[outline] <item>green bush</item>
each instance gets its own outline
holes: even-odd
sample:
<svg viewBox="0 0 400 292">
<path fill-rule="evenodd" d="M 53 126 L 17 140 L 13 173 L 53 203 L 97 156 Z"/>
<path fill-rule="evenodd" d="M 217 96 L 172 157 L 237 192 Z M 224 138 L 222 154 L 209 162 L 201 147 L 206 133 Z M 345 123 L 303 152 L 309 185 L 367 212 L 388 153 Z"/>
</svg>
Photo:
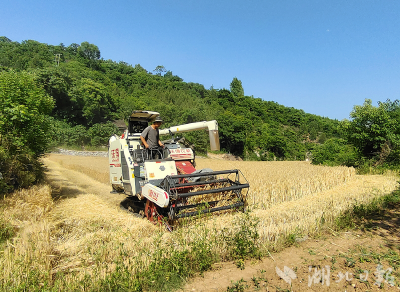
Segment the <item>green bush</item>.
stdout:
<svg viewBox="0 0 400 292">
<path fill-rule="evenodd" d="M 35 79 L 35 75 L 25 72 L 15 72 L 10 70 L 0 72 L 0 171 L 1 175 L 0 184 L 0 193 L 4 193 L 19 187 L 26 187 L 41 178 L 42 172 L 42 168 L 38 159 L 48 148 L 51 136 L 50 131 L 51 120 L 48 115 L 51 111 L 54 104 L 53 99 L 46 94 L 43 88 L 36 83 Z"/>
<path fill-rule="evenodd" d="M 63 121 L 53 120 L 52 127 L 52 147 L 64 145 L 71 146 L 82 146 L 86 145 L 90 143 L 90 138 L 85 127 L 81 125 L 72 126 L 66 122 Z"/>
<path fill-rule="evenodd" d="M 395 149 L 391 150 L 386 159 L 385 164 L 388 168 L 392 168 L 394 167 L 398 169 L 400 168 L 400 148 Z"/>
<path fill-rule="evenodd" d="M 78 126 L 71 127 L 67 129 L 66 134 L 66 144 L 69 145 L 76 145 L 83 146 L 89 144 L 90 140 L 90 138 L 85 127 L 81 125 L 76 125 Z"/>
<path fill-rule="evenodd" d="M 6 193 L 18 188 L 24 188 L 28 187 L 39 180 L 43 177 L 43 171 L 42 166 L 37 157 L 30 152 L 27 151 L 16 154 L 12 154 L 0 145 L 0 193 Z"/>
<path fill-rule="evenodd" d="M 103 146 L 107 145 L 110 137 L 114 134 L 118 134 L 119 132 L 118 128 L 111 122 L 100 124 L 95 124 L 88 129 L 82 125 L 71 126 L 70 124 L 66 122 L 53 119 L 51 129 L 52 140 L 51 145 L 52 147 L 63 146 Z"/>
<path fill-rule="evenodd" d="M 311 149 L 312 157 L 312 164 L 320 164 L 332 166 L 342 165 L 349 166 L 357 166 L 357 162 L 359 161 L 359 156 L 356 150 L 353 146 L 346 144 L 346 140 L 336 138 L 332 138 L 327 140 L 324 144 L 316 146 L 312 151 Z"/>
<path fill-rule="evenodd" d="M 248 212 L 242 216 L 238 216 L 234 223 L 234 231 L 228 233 L 226 229 L 224 234 L 225 240 L 231 248 L 231 257 L 234 259 L 238 259 L 243 260 L 247 258 L 260 256 L 260 252 L 258 244 L 259 235 L 258 231 L 258 227 L 259 219 L 255 217 L 251 217 Z"/>
<path fill-rule="evenodd" d="M 88 129 L 87 134 L 90 139 L 90 145 L 93 146 L 103 146 L 108 145 L 109 138 L 114 134 L 118 134 L 119 132 L 118 128 L 111 122 L 107 122 L 107 123 L 100 124 L 100 123 L 94 125 Z"/>
<path fill-rule="evenodd" d="M 8 239 L 14 236 L 14 230 L 12 226 L 6 222 L 1 218 L 0 219 L 0 244 L 4 242 Z"/>
</svg>

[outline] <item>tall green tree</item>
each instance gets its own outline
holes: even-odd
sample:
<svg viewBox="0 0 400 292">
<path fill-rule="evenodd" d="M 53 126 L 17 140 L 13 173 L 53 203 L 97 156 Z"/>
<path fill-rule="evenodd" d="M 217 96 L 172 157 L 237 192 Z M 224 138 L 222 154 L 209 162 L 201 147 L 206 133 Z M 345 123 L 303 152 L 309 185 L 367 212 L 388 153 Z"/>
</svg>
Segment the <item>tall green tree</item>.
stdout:
<svg viewBox="0 0 400 292">
<path fill-rule="evenodd" d="M 112 98 L 104 85 L 88 78 L 84 78 L 79 81 L 73 89 L 71 95 L 72 95 L 71 100 L 73 104 L 72 111 L 77 120 L 80 120 L 82 124 L 91 125 L 97 123 L 106 122 L 106 121 L 115 117 L 116 107 L 115 101 Z"/>
<path fill-rule="evenodd" d="M 80 46 L 77 49 L 78 54 L 83 58 L 84 63 L 86 63 L 88 67 L 92 68 L 96 68 L 98 66 L 98 62 L 100 58 L 100 52 L 99 48 L 95 45 L 87 42 L 82 42 Z"/>
<path fill-rule="evenodd" d="M 159 65 L 152 71 L 156 73 L 156 75 L 161 76 L 167 72 L 167 71 L 164 66 L 160 65 Z"/>
<path fill-rule="evenodd" d="M 4 36 L 0 36 L 0 42 L 2 42 L 11 43 L 12 41 L 8 38 Z"/>
<path fill-rule="evenodd" d="M 48 126 L 48 116 L 53 108 L 54 102 L 52 98 L 48 96 L 42 87 L 36 83 L 34 74 L 23 72 L 18 73 L 13 71 L 4 72 L 0 72 L 0 130 L 2 145 L 8 147 L 9 151 L 15 153 L 25 148 L 29 148 L 37 156 L 43 153 L 46 149 L 49 136 L 47 132 Z"/>
<path fill-rule="evenodd" d="M 231 83 L 230 84 L 230 90 L 232 94 L 236 97 L 239 97 L 244 96 L 244 90 L 241 81 L 235 77 L 234 77 Z"/>
<path fill-rule="evenodd" d="M 42 170 L 38 157 L 46 151 L 50 140 L 50 113 L 54 105 L 53 99 L 47 95 L 45 91 L 35 80 L 35 75 L 25 72 L 4 71 L 0 73 L 0 171 L 1 175 L 0 184 L 0 193 L 6 192 L 18 187 L 27 187 L 41 176 Z"/>
<path fill-rule="evenodd" d="M 83 57 L 90 60 L 96 60 L 100 59 L 100 52 L 99 48 L 95 45 L 88 42 L 82 42 L 80 46 L 77 48 L 77 52 Z"/>
<path fill-rule="evenodd" d="M 246 144 L 246 139 L 247 133 L 251 126 L 250 122 L 240 115 L 235 115 L 229 111 L 226 111 L 220 115 L 219 115 L 218 119 L 220 138 L 221 149 L 222 148 L 236 155 L 242 155 Z"/>
<path fill-rule="evenodd" d="M 73 121 L 73 116 L 71 116 L 71 110 L 73 105 L 71 100 L 70 91 L 73 85 L 74 80 L 70 76 L 69 72 L 60 67 L 49 67 L 44 69 L 38 70 L 36 71 L 37 75 L 37 79 L 40 84 L 42 84 L 47 93 L 52 96 L 55 101 L 55 106 L 52 115 L 62 120 Z"/>
<path fill-rule="evenodd" d="M 372 105 L 372 101 L 370 99 L 366 99 L 363 105 L 356 105 L 350 115 L 352 119 L 351 121 L 345 121 L 342 125 L 348 136 L 348 140 L 366 157 L 370 158 L 379 154 L 382 148 L 385 143 L 397 144 L 400 139 L 400 133 L 397 132 L 398 126 L 398 121 L 394 118 L 393 118 L 388 110 L 388 103 L 379 103 L 378 107 Z"/>
</svg>

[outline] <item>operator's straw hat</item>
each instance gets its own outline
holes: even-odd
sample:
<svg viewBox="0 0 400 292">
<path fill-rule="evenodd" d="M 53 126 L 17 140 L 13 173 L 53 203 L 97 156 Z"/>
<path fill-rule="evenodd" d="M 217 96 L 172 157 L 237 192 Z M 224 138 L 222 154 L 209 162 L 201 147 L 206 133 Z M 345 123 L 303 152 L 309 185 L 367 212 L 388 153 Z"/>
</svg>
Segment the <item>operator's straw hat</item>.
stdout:
<svg viewBox="0 0 400 292">
<path fill-rule="evenodd" d="M 159 116 L 152 122 L 154 123 L 158 123 L 156 122 L 163 123 L 163 121 L 161 117 Z"/>
</svg>

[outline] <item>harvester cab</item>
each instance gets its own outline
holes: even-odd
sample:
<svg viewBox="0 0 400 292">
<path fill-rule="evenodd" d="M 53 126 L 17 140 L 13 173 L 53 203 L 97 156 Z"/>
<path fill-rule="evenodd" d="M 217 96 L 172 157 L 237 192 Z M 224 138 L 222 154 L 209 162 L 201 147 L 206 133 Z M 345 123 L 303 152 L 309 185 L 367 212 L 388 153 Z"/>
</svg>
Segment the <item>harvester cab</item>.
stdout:
<svg viewBox="0 0 400 292">
<path fill-rule="evenodd" d="M 170 223 L 177 219 L 230 209 L 239 209 L 244 207 L 249 184 L 239 169 L 216 171 L 209 169 L 195 170 L 195 155 L 194 151 L 173 138 L 164 142 L 165 148 L 146 149 L 140 140 L 140 136 L 144 129 L 159 116 L 159 112 L 145 111 L 134 111 L 129 118 L 129 124 L 122 136 L 113 135 L 109 141 L 109 153 L 110 181 L 114 192 L 125 193 L 127 197 L 121 202 L 121 207 L 141 216 L 147 217 L 150 221 L 165 224 L 170 231 Z M 210 140 L 211 150 L 219 150 L 218 125 L 216 121 L 205 121 L 172 127 L 158 131 L 161 135 L 172 134 L 204 129 L 208 129 Z"/>
</svg>

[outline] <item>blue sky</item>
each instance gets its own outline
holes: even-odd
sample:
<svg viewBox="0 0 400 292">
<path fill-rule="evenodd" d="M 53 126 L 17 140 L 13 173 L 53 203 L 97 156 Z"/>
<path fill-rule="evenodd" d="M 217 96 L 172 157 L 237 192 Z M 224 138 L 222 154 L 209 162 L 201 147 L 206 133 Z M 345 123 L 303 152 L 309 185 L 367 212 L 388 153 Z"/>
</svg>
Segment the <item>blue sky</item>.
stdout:
<svg viewBox="0 0 400 292">
<path fill-rule="evenodd" d="M 206 88 L 227 89 L 235 76 L 242 81 L 245 94 L 300 109 L 306 112 L 340 120 L 348 117 L 354 105 L 362 104 L 365 98 L 371 99 L 376 106 L 378 101 L 400 99 L 400 0 L 325 1 L 313 0 L 292 1 L 232 0 L 211 1 L 172 0 L 56 1 L 5 1 L 1 3 L 0 34 L 19 42 L 30 39 L 53 45 L 89 42 L 99 46 L 102 58 L 126 62 L 133 65 L 138 64 L 151 72 L 160 64 L 186 81 L 203 84 Z"/>
</svg>

